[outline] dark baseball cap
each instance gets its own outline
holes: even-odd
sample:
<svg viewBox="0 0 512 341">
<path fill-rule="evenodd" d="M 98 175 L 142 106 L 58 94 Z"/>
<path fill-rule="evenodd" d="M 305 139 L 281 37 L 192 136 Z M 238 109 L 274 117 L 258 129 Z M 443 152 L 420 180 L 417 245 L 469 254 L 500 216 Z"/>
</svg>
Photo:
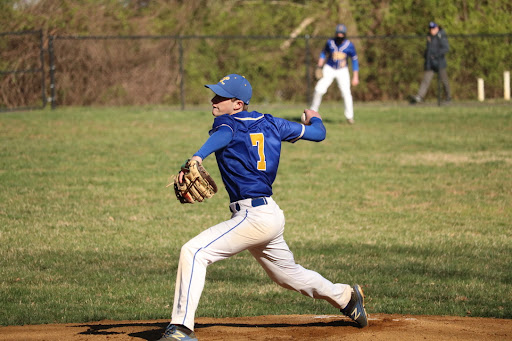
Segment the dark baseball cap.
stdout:
<svg viewBox="0 0 512 341">
<path fill-rule="evenodd" d="M 436 23 L 433 21 L 432 20 L 429 24 L 429 28 L 433 28 L 438 27 L 437 23 Z"/>
<path fill-rule="evenodd" d="M 248 105 L 252 96 L 252 88 L 249 82 L 245 77 L 238 74 L 230 74 L 222 78 L 217 84 L 204 85 L 211 90 L 216 94 L 223 97 L 230 98 L 236 98 L 242 101 Z"/>
<path fill-rule="evenodd" d="M 338 24 L 336 27 L 336 32 L 334 33 L 338 34 L 339 33 L 346 34 L 346 32 L 347 30 L 345 25 L 343 24 Z"/>
</svg>

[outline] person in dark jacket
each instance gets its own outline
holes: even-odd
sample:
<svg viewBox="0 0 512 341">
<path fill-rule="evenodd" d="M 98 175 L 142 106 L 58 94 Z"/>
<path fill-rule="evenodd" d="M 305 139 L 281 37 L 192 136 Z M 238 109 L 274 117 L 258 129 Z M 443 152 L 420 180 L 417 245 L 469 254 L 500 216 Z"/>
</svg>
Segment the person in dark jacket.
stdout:
<svg viewBox="0 0 512 341">
<path fill-rule="evenodd" d="M 446 102 L 451 101 L 451 95 L 449 81 L 446 68 L 447 68 L 447 63 L 444 55 L 449 52 L 449 45 L 447 35 L 443 28 L 436 23 L 432 21 L 429 24 L 429 32 L 427 39 L 426 49 L 424 53 L 425 62 L 424 65 L 424 75 L 417 94 L 410 96 L 410 102 L 413 104 L 422 102 L 424 99 L 434 75 L 434 73 L 438 73 L 444 88 Z"/>
</svg>

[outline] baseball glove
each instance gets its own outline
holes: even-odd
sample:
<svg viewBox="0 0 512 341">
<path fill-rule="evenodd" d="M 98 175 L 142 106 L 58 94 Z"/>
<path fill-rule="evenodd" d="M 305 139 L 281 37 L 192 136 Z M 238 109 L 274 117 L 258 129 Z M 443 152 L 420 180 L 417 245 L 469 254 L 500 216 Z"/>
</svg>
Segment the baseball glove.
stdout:
<svg viewBox="0 0 512 341">
<path fill-rule="evenodd" d="M 323 72 L 321 67 L 317 67 L 315 71 L 315 79 L 318 80 L 322 78 L 323 76 Z"/>
<path fill-rule="evenodd" d="M 167 187 L 174 185 L 174 189 L 176 197 L 182 204 L 187 203 L 203 202 L 205 199 L 210 198 L 217 192 L 217 185 L 213 179 L 202 165 L 198 161 L 189 159 L 183 164 L 179 173 L 174 176 L 173 180 Z M 182 183 L 179 179 L 179 174 L 183 171 Z"/>
</svg>

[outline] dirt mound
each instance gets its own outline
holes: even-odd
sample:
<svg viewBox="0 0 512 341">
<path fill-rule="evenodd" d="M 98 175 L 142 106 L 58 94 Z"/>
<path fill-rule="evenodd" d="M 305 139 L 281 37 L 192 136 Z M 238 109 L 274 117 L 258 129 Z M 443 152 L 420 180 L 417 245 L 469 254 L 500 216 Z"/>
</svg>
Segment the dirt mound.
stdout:
<svg viewBox="0 0 512 341">
<path fill-rule="evenodd" d="M 197 318 L 195 331 L 200 341 L 220 340 L 345 340 L 356 341 L 363 340 L 385 341 L 398 340 L 512 340 L 512 320 L 485 318 L 441 316 L 420 316 L 372 314 L 369 321 L 369 328 L 359 329 L 349 320 L 341 316 L 324 315 L 320 316 L 310 315 L 278 315 L 232 318 Z M 135 321 L 107 321 L 91 322 L 91 323 L 36 325 L 0 327 L 0 340 L 47 341 L 74 340 L 92 341 L 143 340 L 158 340 L 169 320 Z"/>
</svg>

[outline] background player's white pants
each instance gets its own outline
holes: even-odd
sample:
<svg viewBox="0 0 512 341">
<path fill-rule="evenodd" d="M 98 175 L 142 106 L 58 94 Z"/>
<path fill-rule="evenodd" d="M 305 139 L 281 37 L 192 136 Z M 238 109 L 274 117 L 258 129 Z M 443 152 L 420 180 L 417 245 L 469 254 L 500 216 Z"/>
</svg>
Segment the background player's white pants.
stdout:
<svg viewBox="0 0 512 341">
<path fill-rule="evenodd" d="M 344 114 L 347 119 L 354 119 L 353 102 L 350 86 L 350 76 L 348 67 L 344 67 L 340 69 L 334 69 L 325 63 L 322 70 L 323 76 L 317 83 L 313 97 L 311 109 L 318 112 L 323 96 L 327 91 L 332 82 L 336 79 L 339 88 L 344 102 Z"/>
<path fill-rule="evenodd" d="M 244 250 L 248 249 L 265 270 L 272 280 L 285 288 L 297 291 L 307 296 L 325 300 L 338 309 L 344 308 L 349 302 L 351 295 L 351 286 L 344 284 L 334 284 L 317 273 L 306 269 L 295 263 L 293 255 L 283 238 L 285 219 L 282 211 L 272 198 L 267 198 L 268 204 L 252 208 L 250 199 L 238 201 L 241 209 L 233 214 L 231 219 L 211 227 L 193 238 L 182 247 L 180 257 L 177 275 L 173 310 L 171 324 L 183 324 L 190 329 L 194 329 L 194 317 L 204 285 L 207 266 L 215 262 L 232 256 Z"/>
</svg>

